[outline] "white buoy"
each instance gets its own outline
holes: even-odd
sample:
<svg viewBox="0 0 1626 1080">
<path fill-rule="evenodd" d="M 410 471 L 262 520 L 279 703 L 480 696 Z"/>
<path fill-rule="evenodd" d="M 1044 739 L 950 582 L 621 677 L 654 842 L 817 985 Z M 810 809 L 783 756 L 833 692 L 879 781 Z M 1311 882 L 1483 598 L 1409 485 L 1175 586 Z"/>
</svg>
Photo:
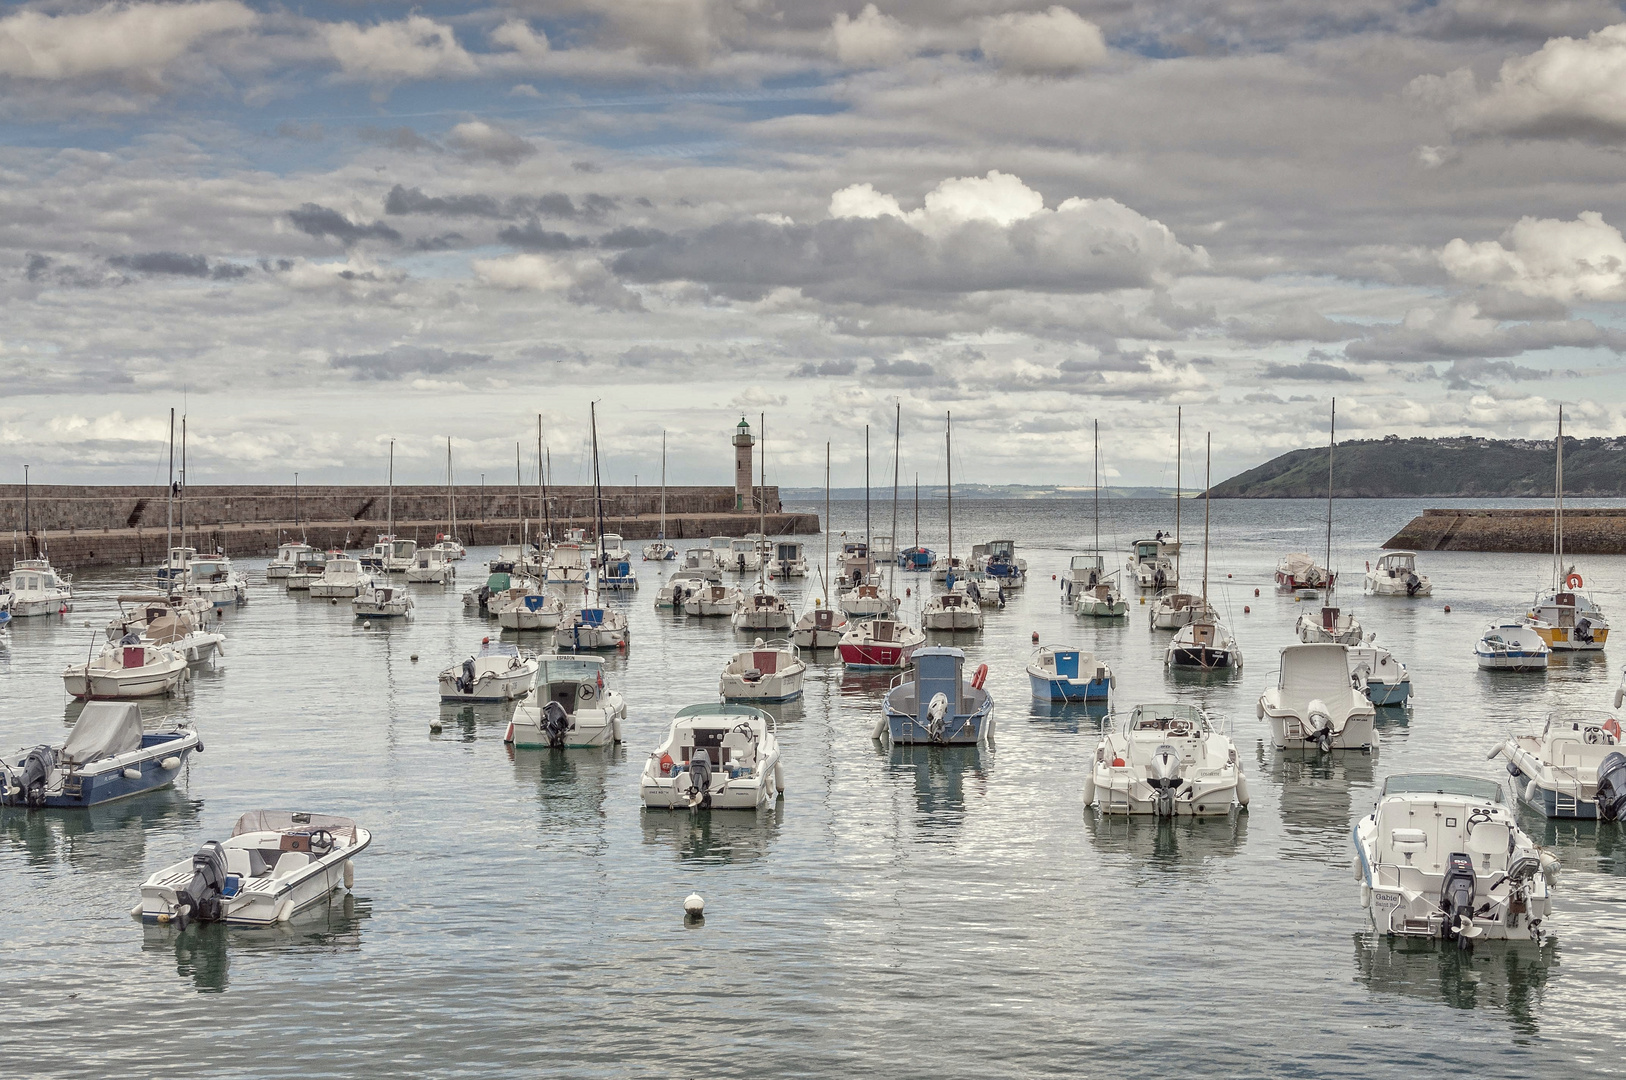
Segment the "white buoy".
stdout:
<svg viewBox="0 0 1626 1080">
<path fill-rule="evenodd" d="M 704 911 L 704 900 L 698 893 L 691 893 L 684 899 L 684 909 L 686 917 L 695 918 L 703 917 Z"/>
</svg>

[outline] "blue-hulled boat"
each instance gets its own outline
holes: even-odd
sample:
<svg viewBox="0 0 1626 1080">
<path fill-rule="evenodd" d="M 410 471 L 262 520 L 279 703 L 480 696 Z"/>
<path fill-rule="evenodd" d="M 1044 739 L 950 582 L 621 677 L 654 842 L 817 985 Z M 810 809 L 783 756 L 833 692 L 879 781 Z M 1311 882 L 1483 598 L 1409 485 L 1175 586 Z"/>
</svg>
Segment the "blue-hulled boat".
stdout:
<svg viewBox="0 0 1626 1080">
<path fill-rule="evenodd" d="M 139 706 L 126 702 L 93 702 L 86 705 L 64 744 L 60 746 L 39 745 L 11 759 L 0 759 L 0 805 L 52 809 L 89 807 L 170 785 L 191 752 L 204 750 L 200 738 L 195 731 L 179 727 L 151 732 L 144 731 Z"/>
<path fill-rule="evenodd" d="M 935 553 L 930 549 L 920 546 L 916 546 L 901 552 L 898 557 L 898 564 L 901 569 L 913 572 L 927 572 L 931 570 L 935 559 Z"/>
<path fill-rule="evenodd" d="M 1109 700 L 1115 679 L 1109 667 L 1091 653 L 1072 648 L 1045 647 L 1038 649 L 1027 667 L 1033 698 L 1039 701 L 1070 702 L 1104 702 Z"/>
<path fill-rule="evenodd" d="M 991 577 L 999 580 L 1003 587 L 1007 589 L 1018 588 L 1026 583 L 1026 562 L 1016 557 L 1014 542 L 1009 540 L 993 540 L 985 546 L 986 555 L 983 570 Z"/>
<path fill-rule="evenodd" d="M 875 738 L 885 734 L 896 744 L 974 745 L 993 735 L 992 696 L 982 687 L 988 671 L 986 665 L 980 665 L 973 679 L 964 678 L 965 653 L 952 647 L 925 647 L 914 650 L 911 667 L 900 675 L 884 698 L 884 719 L 876 726 Z"/>
</svg>

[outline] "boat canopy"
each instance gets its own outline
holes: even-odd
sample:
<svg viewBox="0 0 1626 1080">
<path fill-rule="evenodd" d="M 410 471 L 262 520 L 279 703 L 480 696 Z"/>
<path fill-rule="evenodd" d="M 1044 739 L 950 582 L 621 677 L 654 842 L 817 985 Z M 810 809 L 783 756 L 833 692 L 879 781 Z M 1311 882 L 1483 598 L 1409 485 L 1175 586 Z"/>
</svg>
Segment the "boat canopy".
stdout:
<svg viewBox="0 0 1626 1080">
<path fill-rule="evenodd" d="M 352 841 L 356 839 L 356 823 L 350 818 L 322 814 L 273 810 L 259 810 L 246 813 L 239 818 L 232 830 L 232 836 L 261 832 L 280 832 L 292 830 L 306 832 L 325 830 L 337 837 L 344 837 Z"/>
<path fill-rule="evenodd" d="M 1448 774 L 1421 773 L 1389 776 L 1384 782 L 1381 798 L 1404 793 L 1427 794 L 1454 794 L 1503 804 L 1503 789 L 1499 783 L 1482 779 Z"/>
<path fill-rule="evenodd" d="M 91 702 L 86 705 L 62 748 L 61 755 L 65 762 L 80 765 L 140 749 L 142 738 L 142 722 L 139 706 L 128 702 Z"/>
<path fill-rule="evenodd" d="M 554 655 L 539 658 L 540 665 L 537 680 L 539 684 L 561 681 L 575 681 L 592 680 L 598 677 L 605 662 L 601 657 L 565 657 Z"/>
<path fill-rule="evenodd" d="M 1340 688 L 1348 689 L 1351 683 L 1345 645 L 1333 643 L 1314 643 L 1289 646 L 1282 649 L 1279 686 L 1286 694 L 1306 700 Z"/>
<path fill-rule="evenodd" d="M 1382 555 L 1378 561 L 1378 569 L 1383 570 L 1410 571 L 1415 569 L 1416 552 L 1408 551 L 1394 551 Z"/>
<path fill-rule="evenodd" d="M 772 716 L 764 710 L 741 704 L 711 702 L 688 706 L 681 709 L 675 714 L 674 719 L 716 716 L 720 717 L 735 716 L 760 719 L 767 723 L 771 724 L 773 720 Z"/>
<path fill-rule="evenodd" d="M 1320 567 L 1316 564 L 1312 556 L 1306 553 L 1290 553 L 1282 557 L 1279 563 L 1279 569 L 1289 574 L 1296 580 L 1306 579 L 1312 576 L 1314 571 L 1318 571 Z"/>
</svg>

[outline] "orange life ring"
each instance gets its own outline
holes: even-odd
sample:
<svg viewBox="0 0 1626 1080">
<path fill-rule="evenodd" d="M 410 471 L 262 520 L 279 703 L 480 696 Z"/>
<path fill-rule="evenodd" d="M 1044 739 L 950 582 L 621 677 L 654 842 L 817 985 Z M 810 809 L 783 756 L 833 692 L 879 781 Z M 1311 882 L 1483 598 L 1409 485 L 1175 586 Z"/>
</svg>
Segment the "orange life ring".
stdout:
<svg viewBox="0 0 1626 1080">
<path fill-rule="evenodd" d="M 1566 587 L 1570 589 L 1579 589 L 1583 587 L 1584 583 L 1581 575 L 1577 573 L 1571 572 L 1565 579 Z"/>
<path fill-rule="evenodd" d="M 974 688 L 979 689 L 983 689 L 988 673 L 988 665 L 985 663 L 979 666 L 974 675 L 972 682 Z"/>
<path fill-rule="evenodd" d="M 669 753 L 663 753 L 659 759 L 662 776 L 671 775 L 673 764 L 673 759 Z"/>
<path fill-rule="evenodd" d="M 1622 731 L 1620 724 L 1615 718 L 1610 718 L 1602 724 L 1602 729 L 1613 737 L 1618 744 L 1621 741 Z"/>
</svg>

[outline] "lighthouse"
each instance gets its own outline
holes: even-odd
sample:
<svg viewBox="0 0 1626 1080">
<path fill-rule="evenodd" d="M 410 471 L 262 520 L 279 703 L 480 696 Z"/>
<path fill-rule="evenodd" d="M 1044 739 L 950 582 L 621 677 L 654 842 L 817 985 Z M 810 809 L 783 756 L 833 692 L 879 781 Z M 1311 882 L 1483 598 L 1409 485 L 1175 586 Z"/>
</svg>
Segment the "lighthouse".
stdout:
<svg viewBox="0 0 1626 1080">
<path fill-rule="evenodd" d="M 736 510 L 740 511 L 754 509 L 752 460 L 755 438 L 752 434 L 747 420 L 742 416 L 732 441 L 735 448 Z"/>
</svg>

